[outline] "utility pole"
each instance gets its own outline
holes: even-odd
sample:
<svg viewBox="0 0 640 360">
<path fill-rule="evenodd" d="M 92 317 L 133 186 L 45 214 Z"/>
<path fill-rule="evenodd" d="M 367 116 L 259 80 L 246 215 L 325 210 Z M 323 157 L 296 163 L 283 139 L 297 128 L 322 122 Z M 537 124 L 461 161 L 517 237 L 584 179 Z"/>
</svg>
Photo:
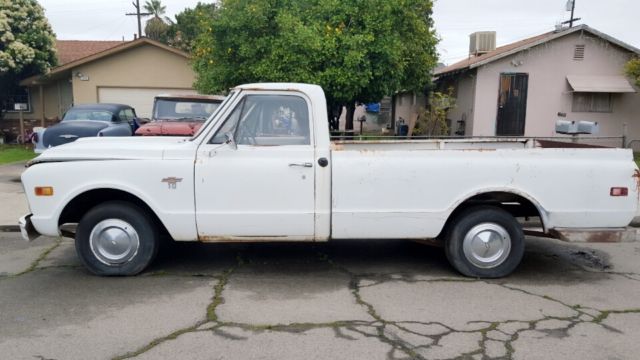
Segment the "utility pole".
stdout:
<svg viewBox="0 0 640 360">
<path fill-rule="evenodd" d="M 562 24 L 569 24 L 569 28 L 572 28 L 575 21 L 581 20 L 581 18 L 574 18 L 575 4 L 576 0 L 568 0 L 566 5 L 566 9 L 567 11 L 571 11 L 571 15 L 570 19 L 561 23 Z"/>
<path fill-rule="evenodd" d="M 134 1 L 136 2 L 132 2 L 132 4 L 136 10 L 136 12 L 134 13 L 127 13 L 124 15 L 129 16 L 137 16 L 138 30 L 138 38 L 142 37 L 141 17 L 144 16 L 148 16 L 153 14 L 149 13 L 141 13 L 140 11 L 140 7 L 139 0 Z"/>
</svg>

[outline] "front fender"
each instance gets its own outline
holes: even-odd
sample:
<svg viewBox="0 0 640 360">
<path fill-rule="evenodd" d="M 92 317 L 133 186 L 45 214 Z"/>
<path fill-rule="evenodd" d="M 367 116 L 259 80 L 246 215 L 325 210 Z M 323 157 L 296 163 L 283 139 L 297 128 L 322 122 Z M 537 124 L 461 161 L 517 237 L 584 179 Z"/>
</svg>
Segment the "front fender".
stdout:
<svg viewBox="0 0 640 360">
<path fill-rule="evenodd" d="M 53 186 L 55 195 L 48 197 L 37 197 L 30 191 L 26 190 L 33 216 L 32 220 L 35 227 L 41 234 L 54 236 L 60 235 L 58 227 L 61 214 L 73 199 L 91 190 L 108 189 L 124 192 L 136 197 L 146 204 L 156 215 L 176 240 L 192 240 L 197 238 L 195 222 L 195 207 L 193 199 L 193 161 L 178 161 L 149 160 L 142 162 L 134 160 L 116 160 L 114 161 L 80 161 L 37 164 L 27 169 L 23 175 L 23 183 L 26 189 L 31 189 L 36 186 Z M 178 187 L 169 189 L 162 179 L 172 175 L 183 180 Z M 100 174 L 98 179 L 95 174 Z"/>
</svg>

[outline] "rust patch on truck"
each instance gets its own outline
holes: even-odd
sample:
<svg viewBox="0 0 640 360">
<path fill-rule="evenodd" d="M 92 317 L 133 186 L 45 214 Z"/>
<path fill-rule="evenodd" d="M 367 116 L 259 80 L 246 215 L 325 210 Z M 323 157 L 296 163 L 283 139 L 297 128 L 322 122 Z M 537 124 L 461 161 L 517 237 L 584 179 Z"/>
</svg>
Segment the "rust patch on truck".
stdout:
<svg viewBox="0 0 640 360">
<path fill-rule="evenodd" d="M 198 235 L 197 240 L 204 243 L 247 243 L 270 242 L 294 242 L 298 241 L 302 242 L 313 241 L 315 240 L 312 238 L 306 239 L 299 239 L 290 237 L 285 235 L 277 236 L 269 235 L 271 236 L 244 236 L 222 235 Z"/>
<path fill-rule="evenodd" d="M 465 152 L 493 152 L 497 151 L 497 149 L 485 148 L 473 148 L 469 149 L 459 149 L 460 151 Z M 457 149 L 453 149 L 451 150 L 455 150 Z"/>
<path fill-rule="evenodd" d="M 625 242 L 625 229 L 607 230 L 595 230 L 591 231 L 587 230 L 582 231 L 578 230 L 566 230 L 550 229 L 549 234 L 553 237 L 560 240 L 568 242 L 600 243 L 614 243 Z"/>
<path fill-rule="evenodd" d="M 639 169 L 635 169 L 634 173 L 632 176 L 634 179 L 636 183 L 636 192 L 638 200 L 639 202 L 640 200 L 640 171 Z"/>
</svg>

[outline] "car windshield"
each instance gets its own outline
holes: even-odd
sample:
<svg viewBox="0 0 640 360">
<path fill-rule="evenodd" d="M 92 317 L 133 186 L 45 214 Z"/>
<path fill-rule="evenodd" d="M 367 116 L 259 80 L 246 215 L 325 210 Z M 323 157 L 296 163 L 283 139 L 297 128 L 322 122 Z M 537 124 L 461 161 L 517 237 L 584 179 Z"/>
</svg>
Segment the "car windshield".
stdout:
<svg viewBox="0 0 640 360">
<path fill-rule="evenodd" d="M 155 103 L 154 115 L 154 119 L 163 120 L 197 120 L 204 121 L 217 109 L 221 102 L 189 100 L 157 99 Z"/>
<path fill-rule="evenodd" d="M 75 109 L 71 108 L 64 116 L 63 121 L 74 120 L 88 120 L 107 121 L 111 121 L 113 116 L 112 112 L 104 110 L 88 109 Z"/>
</svg>

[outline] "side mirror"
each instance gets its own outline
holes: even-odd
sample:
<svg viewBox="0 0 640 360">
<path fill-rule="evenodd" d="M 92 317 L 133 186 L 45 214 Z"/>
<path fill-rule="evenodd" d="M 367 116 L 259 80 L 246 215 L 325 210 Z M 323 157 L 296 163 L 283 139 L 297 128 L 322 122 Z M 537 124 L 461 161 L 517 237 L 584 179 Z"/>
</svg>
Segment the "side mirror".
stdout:
<svg viewBox="0 0 640 360">
<path fill-rule="evenodd" d="M 237 150 L 237 145 L 235 141 L 234 136 L 232 132 L 227 132 L 224 134 L 226 139 L 225 143 L 229 145 L 232 149 Z"/>
</svg>

